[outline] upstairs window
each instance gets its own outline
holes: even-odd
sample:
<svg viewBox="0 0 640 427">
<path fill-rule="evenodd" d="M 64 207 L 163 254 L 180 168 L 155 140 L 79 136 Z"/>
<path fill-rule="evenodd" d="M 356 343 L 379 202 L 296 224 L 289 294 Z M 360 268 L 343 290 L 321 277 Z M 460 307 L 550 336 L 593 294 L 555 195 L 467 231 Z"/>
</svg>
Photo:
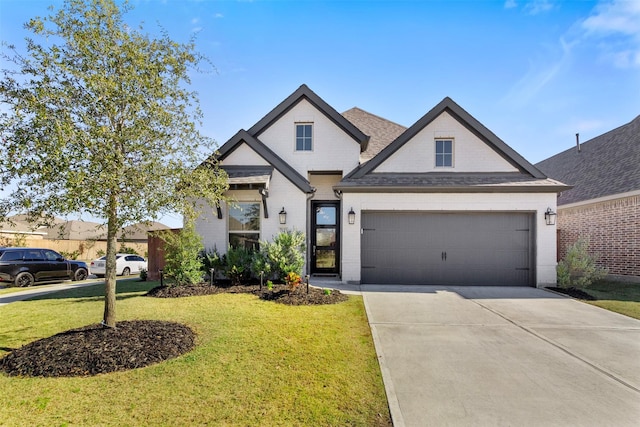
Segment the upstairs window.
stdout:
<svg viewBox="0 0 640 427">
<path fill-rule="evenodd" d="M 435 141 L 435 167 L 453 167 L 453 140 L 447 139 L 440 139 Z"/>
<path fill-rule="evenodd" d="M 312 131 L 313 125 L 308 123 L 303 124 L 296 124 L 296 151 L 312 151 Z"/>
</svg>

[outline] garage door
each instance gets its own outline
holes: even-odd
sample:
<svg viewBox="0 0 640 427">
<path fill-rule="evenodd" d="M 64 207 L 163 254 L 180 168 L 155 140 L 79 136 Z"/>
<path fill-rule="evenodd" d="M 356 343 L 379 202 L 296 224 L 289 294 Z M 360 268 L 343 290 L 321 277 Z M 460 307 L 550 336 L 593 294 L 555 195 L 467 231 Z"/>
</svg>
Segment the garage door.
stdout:
<svg viewBox="0 0 640 427">
<path fill-rule="evenodd" d="M 366 212 L 362 213 L 361 256 L 361 282 L 365 284 L 408 284 L 533 286 L 534 281 L 533 238 L 533 213 L 440 213 L 406 212 Z"/>
</svg>

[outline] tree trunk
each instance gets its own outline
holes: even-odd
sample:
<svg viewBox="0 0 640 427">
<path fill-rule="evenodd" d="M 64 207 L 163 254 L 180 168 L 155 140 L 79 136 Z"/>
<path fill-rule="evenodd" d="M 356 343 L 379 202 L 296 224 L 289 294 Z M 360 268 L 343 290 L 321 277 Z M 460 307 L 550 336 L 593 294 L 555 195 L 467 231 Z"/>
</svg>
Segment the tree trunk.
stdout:
<svg viewBox="0 0 640 427">
<path fill-rule="evenodd" d="M 116 328 L 116 261 L 118 224 L 117 217 L 117 205 L 114 197 L 110 195 L 109 205 L 109 209 L 107 227 L 107 247 L 106 256 L 105 279 L 105 301 L 103 321 L 103 325 L 113 328 Z"/>
</svg>

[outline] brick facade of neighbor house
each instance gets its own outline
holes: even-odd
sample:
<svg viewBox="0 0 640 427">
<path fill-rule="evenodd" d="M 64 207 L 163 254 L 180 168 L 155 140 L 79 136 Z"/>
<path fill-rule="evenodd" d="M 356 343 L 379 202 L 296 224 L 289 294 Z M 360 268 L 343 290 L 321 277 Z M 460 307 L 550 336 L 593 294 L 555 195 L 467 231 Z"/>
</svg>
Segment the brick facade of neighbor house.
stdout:
<svg viewBox="0 0 640 427">
<path fill-rule="evenodd" d="M 557 225 L 559 232 L 559 258 L 564 257 L 567 247 L 581 236 L 589 239 L 592 252 L 599 254 L 601 264 L 608 268 L 610 275 L 629 281 L 640 281 L 640 115 L 630 122 L 540 162 L 536 166 L 548 176 L 574 187 L 560 193 L 557 201 L 558 211 Z"/>
<path fill-rule="evenodd" d="M 570 207 L 559 207 L 557 224 L 559 232 L 558 243 L 558 255 L 560 260 L 564 257 L 568 246 L 572 244 L 581 236 L 589 239 L 590 253 L 598 255 L 600 265 L 608 269 L 610 275 L 625 276 L 640 276 L 640 194 L 616 199 Z"/>
</svg>

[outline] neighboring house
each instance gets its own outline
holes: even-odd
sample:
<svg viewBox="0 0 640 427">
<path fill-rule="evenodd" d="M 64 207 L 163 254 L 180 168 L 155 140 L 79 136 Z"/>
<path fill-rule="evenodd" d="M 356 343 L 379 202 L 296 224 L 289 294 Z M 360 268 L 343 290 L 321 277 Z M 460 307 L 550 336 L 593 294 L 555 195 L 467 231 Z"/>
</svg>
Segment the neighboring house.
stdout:
<svg viewBox="0 0 640 427">
<path fill-rule="evenodd" d="M 50 227 L 42 229 L 48 233 L 47 239 L 56 240 L 100 240 L 100 235 L 103 234 L 106 227 L 101 224 L 94 222 L 78 220 L 62 220 L 62 221 Z"/>
<path fill-rule="evenodd" d="M 348 283 L 542 286 L 556 283 L 556 228 L 545 223 L 545 211 L 555 211 L 557 193 L 567 188 L 564 184 L 548 178 L 448 97 L 410 127 L 406 128 L 356 108 L 340 114 L 306 86 L 303 85 L 248 130 L 241 130 L 221 147 L 215 155 L 229 176 L 228 195 L 236 202 L 213 207 L 196 220 L 196 226 L 207 248 L 215 248 L 224 254 L 229 246 L 258 247 L 260 240 L 269 240 L 284 229 L 302 230 L 307 234 L 306 273 L 313 275 L 333 275 Z"/>
<path fill-rule="evenodd" d="M 567 247 L 572 244 L 580 237 L 589 238 L 591 252 L 599 255 L 600 263 L 608 269 L 611 275 L 640 279 L 640 115 L 631 122 L 540 162 L 536 166 L 549 176 L 573 186 L 574 187 L 559 194 L 558 203 L 559 257 L 564 257 Z"/>
</svg>

